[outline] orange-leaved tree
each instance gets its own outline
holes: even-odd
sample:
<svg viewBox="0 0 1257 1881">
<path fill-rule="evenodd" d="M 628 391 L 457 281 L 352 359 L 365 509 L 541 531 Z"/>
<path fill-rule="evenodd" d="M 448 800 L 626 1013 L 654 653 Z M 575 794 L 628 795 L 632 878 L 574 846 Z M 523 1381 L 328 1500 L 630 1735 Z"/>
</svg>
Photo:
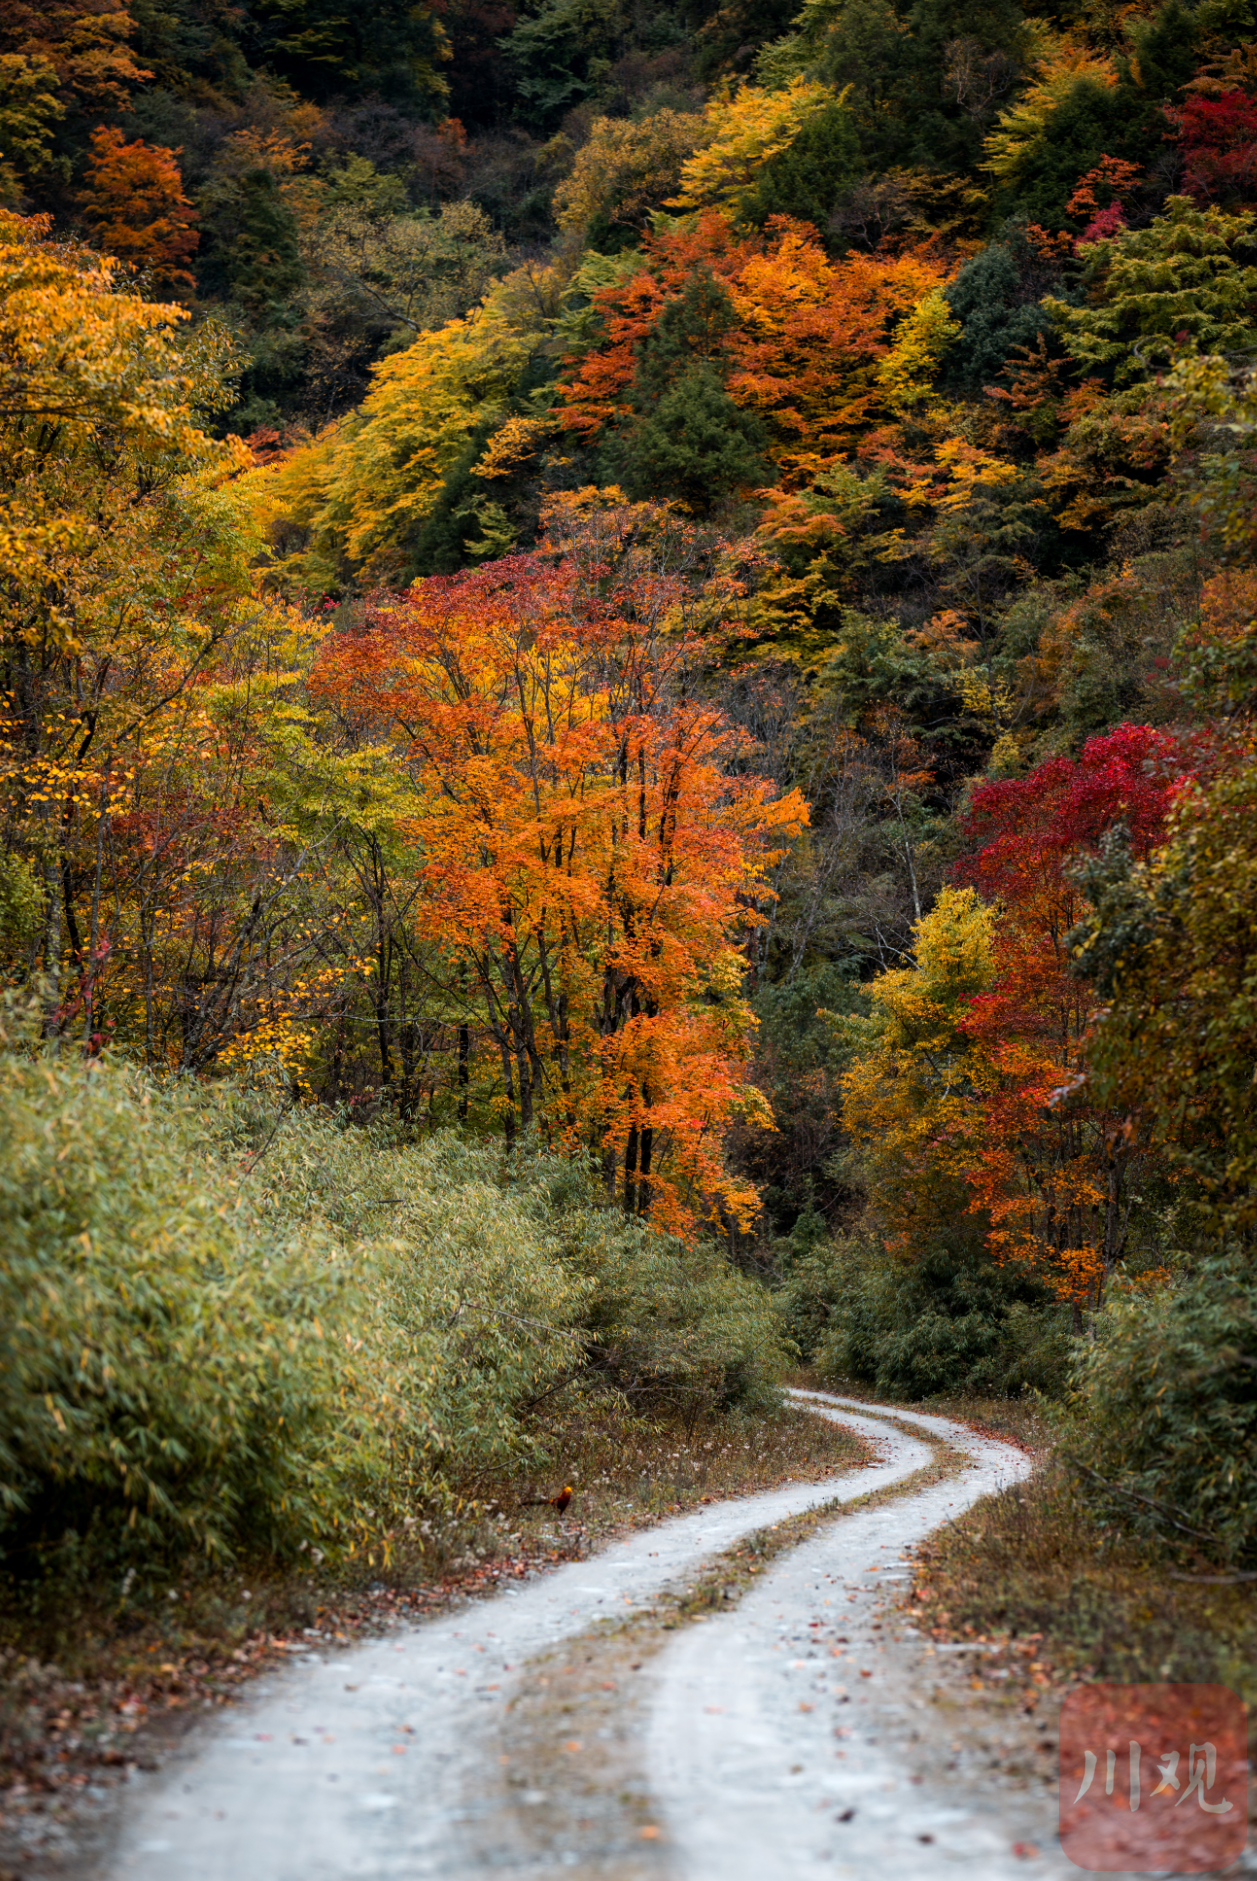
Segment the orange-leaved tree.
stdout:
<svg viewBox="0 0 1257 1881">
<path fill-rule="evenodd" d="M 988 784 L 976 791 L 963 827 L 976 852 L 962 874 L 999 908 L 992 937 L 993 977 L 990 987 L 973 998 L 961 1028 L 987 1066 L 979 1120 L 965 1128 L 972 1207 L 989 1217 L 989 1244 L 998 1258 L 1025 1261 L 1080 1313 L 1100 1303 L 1107 1280 L 1126 1252 L 1134 1172 L 1151 1151 L 1141 1120 L 1097 1103 L 1085 1078 L 1087 1041 L 1097 1002 L 1089 983 L 1071 971 L 1069 936 L 1086 909 L 1074 867 L 1120 824 L 1135 856 L 1144 856 L 1162 838 L 1169 809 L 1190 767 L 1190 757 L 1177 738 L 1145 726 L 1124 725 L 1088 741 L 1077 759 L 1052 758 L 1024 779 Z"/>
<path fill-rule="evenodd" d="M 646 240 L 640 270 L 594 295 L 603 341 L 569 365 L 560 422 L 591 440 L 634 417 L 633 387 L 643 344 L 696 276 L 709 276 L 729 298 L 735 322 L 720 341 L 729 397 L 768 426 L 771 457 L 788 483 L 807 479 L 851 445 L 861 429 L 892 408 L 877 369 L 890 353 L 896 325 L 945 282 L 948 271 L 937 257 L 907 252 L 892 257 L 854 254 L 831 261 L 810 225 L 782 216 L 771 217 L 764 232 L 740 232 L 724 212 L 710 210 Z"/>
<path fill-rule="evenodd" d="M 151 273 L 159 282 L 192 286 L 194 279 L 187 266 L 199 243 L 195 209 L 184 193 L 175 150 L 151 146 L 139 139 L 129 143 L 117 128 L 100 126 L 93 132 L 85 185 L 78 195 L 79 211 L 101 249 L 128 264 Z"/>
<path fill-rule="evenodd" d="M 746 1075 L 751 1019 L 737 944 L 768 892 L 765 874 L 807 819 L 805 803 L 750 772 L 747 742 L 702 697 L 694 681 L 700 634 L 733 595 L 718 545 L 654 504 L 629 505 L 608 492 L 559 499 L 549 508 L 542 548 L 456 577 L 430 579 L 372 606 L 364 630 L 328 642 L 314 686 L 356 732 L 386 742 L 414 794 L 411 920 L 427 951 L 428 969 L 497 1061 L 493 1105 L 508 1132 L 540 1128 L 556 1146 L 593 1148 L 626 1208 L 686 1234 L 700 1218 L 727 1215 L 744 1224 L 758 1203 L 754 1190 L 723 1167 L 723 1131 L 732 1118 L 766 1108 Z"/>
</svg>

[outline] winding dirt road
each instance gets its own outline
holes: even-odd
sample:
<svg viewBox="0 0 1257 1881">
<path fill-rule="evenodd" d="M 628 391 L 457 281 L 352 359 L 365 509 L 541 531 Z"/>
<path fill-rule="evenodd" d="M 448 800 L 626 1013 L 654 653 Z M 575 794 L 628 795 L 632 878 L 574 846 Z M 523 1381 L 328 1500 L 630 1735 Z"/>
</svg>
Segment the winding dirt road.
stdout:
<svg viewBox="0 0 1257 1881">
<path fill-rule="evenodd" d="M 974 1784 L 972 1773 L 928 1781 L 913 1753 L 914 1717 L 938 1734 L 913 1666 L 879 1639 L 878 1592 L 910 1572 L 899 1564 L 903 1550 L 984 1493 L 1025 1473 L 1027 1461 L 1010 1446 L 976 1437 L 945 1419 L 897 1412 L 896 1417 L 964 1449 L 970 1461 L 963 1474 L 838 1521 L 785 1557 L 718 1627 L 691 1629 L 664 1653 L 650 1727 L 649 1772 L 669 1829 L 679 1874 L 701 1881 L 762 1881 L 777 1874 L 805 1881 L 838 1875 L 931 1881 L 963 1867 L 973 1881 L 1001 1881 L 1012 1874 L 1077 1874 L 1059 1852 L 1047 1855 L 1041 1799 L 1012 1804 L 1004 1791 Z"/>
<path fill-rule="evenodd" d="M 914 1769 L 912 1710 L 926 1706 L 877 1633 L 877 1591 L 898 1571 L 900 1551 L 980 1495 L 1025 1472 L 1023 1455 L 948 1421 L 809 1392 L 806 1407 L 856 1430 L 875 1445 L 877 1462 L 847 1476 L 708 1506 L 504 1594 L 378 1642 L 333 1655 L 314 1654 L 254 1690 L 218 1729 L 195 1738 L 132 1799 L 107 1874 L 111 1881 L 383 1881 L 405 1876 L 467 1881 L 492 1873 L 660 1874 L 690 1881 L 756 1881 L 841 1874 L 928 1881 L 965 1863 L 978 1879 L 1067 1872 L 1059 1853 L 1026 1861 L 1010 1852 L 1023 1826 L 1001 1805 Z M 754 1531 L 832 1503 L 836 1518 L 766 1571 L 737 1607 L 670 1636 L 621 1706 L 616 1735 L 637 1739 L 655 1826 L 635 1832 L 657 1838 L 626 1862 L 580 1846 L 540 1853 L 502 1828 L 501 1754 L 508 1703 L 561 1648 L 614 1637 L 607 1623 L 628 1617 Z M 941 1439 L 960 1467 L 944 1480 L 914 1491 L 906 1481 L 935 1460 Z M 839 1505 L 884 1492 L 876 1506 L 842 1514 Z M 513 1799 L 517 1814 L 546 1797 L 527 1790 Z"/>
</svg>

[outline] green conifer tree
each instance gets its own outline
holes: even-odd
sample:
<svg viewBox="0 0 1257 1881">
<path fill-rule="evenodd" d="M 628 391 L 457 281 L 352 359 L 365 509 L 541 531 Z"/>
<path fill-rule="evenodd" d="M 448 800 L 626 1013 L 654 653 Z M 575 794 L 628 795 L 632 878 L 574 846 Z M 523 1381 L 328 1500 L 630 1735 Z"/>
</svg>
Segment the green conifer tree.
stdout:
<svg viewBox="0 0 1257 1881">
<path fill-rule="evenodd" d="M 808 120 L 791 143 L 764 166 L 744 210 L 745 219 L 759 226 L 772 214 L 784 214 L 810 223 L 824 234 L 833 210 L 855 182 L 862 168 L 859 138 L 852 115 L 837 101 Z"/>
<path fill-rule="evenodd" d="M 305 282 L 305 272 L 300 254 L 296 219 L 282 197 L 274 172 L 260 166 L 240 176 L 230 219 L 232 226 L 223 228 L 219 239 L 225 242 L 229 292 L 263 325 L 279 318 Z"/>
<path fill-rule="evenodd" d="M 629 401 L 638 417 L 611 447 L 616 469 L 633 496 L 674 496 L 702 515 L 731 490 L 757 482 L 768 474 L 761 452 L 767 439 L 760 421 L 737 406 L 726 389 L 727 339 L 737 320 L 728 292 L 706 270 L 692 277 L 683 293 L 666 306 L 652 333 L 641 343 Z"/>
</svg>

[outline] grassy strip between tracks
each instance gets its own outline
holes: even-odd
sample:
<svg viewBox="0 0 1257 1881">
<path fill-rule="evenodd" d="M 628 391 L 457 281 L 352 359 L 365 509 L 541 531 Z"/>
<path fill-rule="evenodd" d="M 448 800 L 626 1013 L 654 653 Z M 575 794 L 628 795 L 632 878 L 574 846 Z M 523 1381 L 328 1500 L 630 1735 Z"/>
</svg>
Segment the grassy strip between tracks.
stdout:
<svg viewBox="0 0 1257 1881">
<path fill-rule="evenodd" d="M 953 1475 L 965 1462 L 963 1451 L 913 1428 L 934 1452 L 931 1462 L 905 1479 L 849 1501 L 831 1502 L 760 1529 L 660 1594 L 649 1606 L 601 1624 L 532 1662 L 506 1713 L 500 1733 L 499 1783 L 474 1831 L 476 1858 L 490 1865 L 516 1860 L 573 1872 L 578 1881 L 646 1881 L 664 1871 L 664 1834 L 653 1816 L 643 1765 L 638 1692 L 650 1689 L 637 1678 L 678 1628 L 706 1622 L 736 1605 L 772 1563 L 836 1520 L 913 1494 Z"/>
<path fill-rule="evenodd" d="M 564 1521 L 547 1508 L 520 1506 L 529 1494 L 552 1493 L 560 1482 L 498 1488 L 499 1517 L 465 1527 L 456 1548 L 439 1555 L 419 1542 L 385 1576 L 357 1583 L 274 1571 L 262 1560 L 170 1586 L 157 1599 L 102 1597 L 49 1606 L 13 1591 L 0 1607 L 0 1881 L 51 1881 L 79 1873 L 95 1832 L 81 1825 L 111 1800 L 106 1795 L 134 1769 L 153 1769 L 189 1724 L 244 1694 L 251 1678 L 290 1657 L 345 1646 L 579 1558 L 615 1538 L 698 1506 L 868 1466 L 872 1451 L 855 1433 L 788 1404 L 772 1416 L 622 1422 L 592 1418 L 557 1435 L 555 1444 L 576 1494 Z"/>
<path fill-rule="evenodd" d="M 936 1451 L 932 1461 L 902 1481 L 868 1493 L 854 1500 L 828 1503 L 754 1532 L 711 1564 L 686 1587 L 666 1593 L 654 1608 L 663 1633 L 736 1603 L 753 1586 L 756 1576 L 776 1559 L 811 1538 L 819 1528 L 840 1517 L 862 1512 L 930 1487 L 955 1473 L 967 1461 L 963 1452 L 948 1443 L 915 1429 L 910 1432 Z"/>
</svg>

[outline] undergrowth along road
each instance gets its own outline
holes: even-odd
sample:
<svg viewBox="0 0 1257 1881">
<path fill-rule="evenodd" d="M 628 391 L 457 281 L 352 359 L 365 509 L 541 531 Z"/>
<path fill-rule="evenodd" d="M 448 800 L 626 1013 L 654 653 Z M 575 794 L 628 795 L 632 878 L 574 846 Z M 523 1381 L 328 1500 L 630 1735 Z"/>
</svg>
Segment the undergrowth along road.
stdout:
<svg viewBox="0 0 1257 1881">
<path fill-rule="evenodd" d="M 841 1875 L 924 1881 L 965 1864 L 982 1881 L 1067 1872 L 1053 1838 L 1047 1785 L 994 1780 L 986 1745 L 964 1738 L 939 1665 L 950 1664 L 884 1597 L 907 1576 L 909 1550 L 942 1522 L 1030 1468 L 1024 1451 L 951 1420 L 807 1392 L 795 1399 L 877 1445 L 872 1467 L 699 1509 L 512 1591 L 386 1639 L 289 1667 L 142 1785 L 103 1876 L 114 1881 L 322 1881 L 570 1872 L 589 1881 L 714 1881 Z"/>
<path fill-rule="evenodd" d="M 484 1736 L 525 1661 L 613 1614 L 624 1614 L 748 1534 L 826 1503 L 849 1500 L 902 1481 L 931 1461 L 930 1446 L 879 1421 L 845 1412 L 840 1420 L 875 1442 L 881 1457 L 869 1468 L 707 1507 L 649 1530 L 515 1590 L 401 1634 L 331 1656 L 318 1652 L 254 1688 L 251 1698 L 204 1738 L 196 1739 L 138 1791 L 108 1874 L 124 1881 L 329 1881 L 361 1876 L 468 1875 L 460 1825 L 486 1755 Z"/>
</svg>

